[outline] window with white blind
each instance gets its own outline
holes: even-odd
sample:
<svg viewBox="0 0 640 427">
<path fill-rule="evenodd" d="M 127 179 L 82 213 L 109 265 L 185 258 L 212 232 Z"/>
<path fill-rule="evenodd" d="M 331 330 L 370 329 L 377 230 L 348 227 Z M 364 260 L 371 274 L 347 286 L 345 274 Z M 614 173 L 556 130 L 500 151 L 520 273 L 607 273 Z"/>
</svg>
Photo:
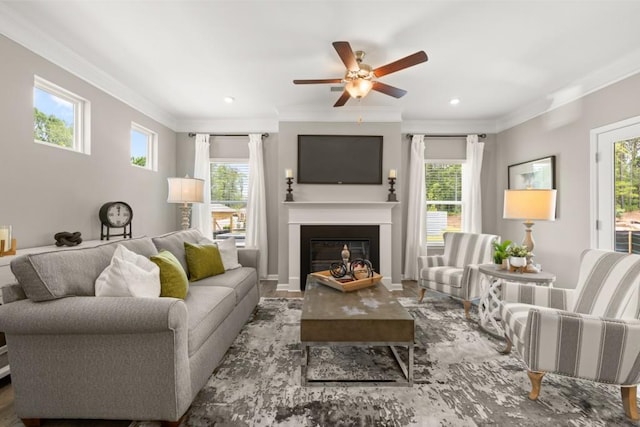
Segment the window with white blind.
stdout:
<svg viewBox="0 0 640 427">
<path fill-rule="evenodd" d="M 443 233 L 447 231 L 461 231 L 463 207 L 462 202 L 462 161 L 441 161 L 437 162 L 427 161 L 425 165 L 426 199 L 426 216 L 427 246 L 440 246 L 444 245 Z"/>
<path fill-rule="evenodd" d="M 245 236 L 246 210 L 248 195 L 249 159 L 224 159 L 212 159 L 210 163 L 211 183 L 211 204 L 213 233 L 216 238 L 225 238 L 234 236 L 238 244 L 242 245 Z"/>
</svg>

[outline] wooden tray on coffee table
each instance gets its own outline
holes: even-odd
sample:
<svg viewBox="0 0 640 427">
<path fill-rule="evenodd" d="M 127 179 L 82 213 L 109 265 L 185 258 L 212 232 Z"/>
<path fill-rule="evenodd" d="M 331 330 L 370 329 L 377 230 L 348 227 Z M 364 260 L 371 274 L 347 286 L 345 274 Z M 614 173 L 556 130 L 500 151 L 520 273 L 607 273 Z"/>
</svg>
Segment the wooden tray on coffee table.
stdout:
<svg viewBox="0 0 640 427">
<path fill-rule="evenodd" d="M 380 274 L 374 272 L 372 277 L 358 280 L 348 279 L 347 280 L 341 279 L 335 279 L 331 274 L 329 270 L 310 273 L 311 276 L 315 278 L 318 282 L 322 284 L 344 292 L 350 292 L 369 287 L 374 286 L 381 281 L 382 277 Z"/>
</svg>

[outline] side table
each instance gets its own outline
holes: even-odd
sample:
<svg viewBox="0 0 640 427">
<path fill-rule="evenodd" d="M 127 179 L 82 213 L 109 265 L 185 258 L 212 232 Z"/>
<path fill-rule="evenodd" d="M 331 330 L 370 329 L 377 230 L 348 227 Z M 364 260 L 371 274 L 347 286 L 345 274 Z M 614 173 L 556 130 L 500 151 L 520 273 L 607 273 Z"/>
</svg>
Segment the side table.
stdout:
<svg viewBox="0 0 640 427">
<path fill-rule="evenodd" d="M 495 264 L 481 264 L 478 269 L 482 275 L 481 284 L 482 288 L 482 293 L 478 307 L 478 311 L 480 320 L 480 326 L 486 331 L 501 338 L 504 336 L 504 331 L 498 320 L 500 319 L 500 310 L 501 286 L 503 282 L 513 282 L 525 284 L 532 283 L 538 285 L 552 286 L 556 278 L 554 274 L 544 271 L 537 273 L 527 273 L 511 272 L 508 270 L 498 269 L 499 266 Z"/>
</svg>

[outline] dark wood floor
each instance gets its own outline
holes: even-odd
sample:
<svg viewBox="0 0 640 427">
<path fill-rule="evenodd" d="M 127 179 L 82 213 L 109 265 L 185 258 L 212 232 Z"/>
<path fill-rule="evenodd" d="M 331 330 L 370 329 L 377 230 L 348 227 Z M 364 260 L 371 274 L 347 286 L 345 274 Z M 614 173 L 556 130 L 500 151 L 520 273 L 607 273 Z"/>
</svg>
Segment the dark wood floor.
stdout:
<svg viewBox="0 0 640 427">
<path fill-rule="evenodd" d="M 6 377 L 0 380 L 0 427 L 18 427 L 23 425 L 16 416 L 14 408 L 14 393 L 13 388 L 10 382 L 10 377 Z M 79 420 L 43 420 L 42 425 L 46 427 L 60 427 L 64 426 L 75 427 L 125 427 L 129 425 L 128 421 Z M 303 296 L 303 292 L 276 291 L 277 281 L 262 281 L 260 286 L 261 296 L 267 298 L 299 298 Z M 398 297 L 417 297 L 419 293 L 419 288 L 416 281 L 402 281 L 403 291 L 394 291 L 394 295 Z"/>
</svg>

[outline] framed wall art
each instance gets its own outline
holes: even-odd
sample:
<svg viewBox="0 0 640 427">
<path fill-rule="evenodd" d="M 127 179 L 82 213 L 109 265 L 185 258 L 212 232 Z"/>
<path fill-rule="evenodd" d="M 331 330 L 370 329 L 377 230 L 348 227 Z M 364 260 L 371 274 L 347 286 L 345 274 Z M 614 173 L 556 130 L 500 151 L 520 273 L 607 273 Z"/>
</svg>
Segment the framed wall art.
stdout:
<svg viewBox="0 0 640 427">
<path fill-rule="evenodd" d="M 556 189 L 555 172 L 555 156 L 549 156 L 543 158 L 537 159 L 508 166 L 508 189 Z"/>
</svg>

